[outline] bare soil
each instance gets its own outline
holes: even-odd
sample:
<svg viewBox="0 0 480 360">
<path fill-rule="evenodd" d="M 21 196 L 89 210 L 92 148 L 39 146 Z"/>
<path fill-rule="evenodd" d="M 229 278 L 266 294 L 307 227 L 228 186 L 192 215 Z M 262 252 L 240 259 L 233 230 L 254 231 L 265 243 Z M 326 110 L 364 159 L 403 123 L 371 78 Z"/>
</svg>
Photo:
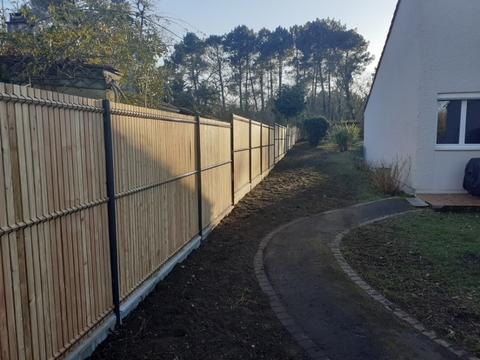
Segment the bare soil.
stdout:
<svg viewBox="0 0 480 360">
<path fill-rule="evenodd" d="M 358 202 L 357 190 L 349 180 L 348 175 L 339 173 L 331 174 L 324 172 L 330 166 L 334 166 L 332 156 L 320 149 L 312 149 L 305 143 L 298 143 L 256 188 L 252 190 L 214 230 L 199 248 L 173 270 L 139 306 L 127 318 L 119 329 L 110 335 L 97 349 L 91 359 L 293 359 L 308 359 L 307 355 L 283 327 L 269 306 L 268 299 L 259 286 L 253 268 L 253 260 L 260 242 L 267 234 L 283 224 L 297 218 L 351 205 Z"/>
</svg>

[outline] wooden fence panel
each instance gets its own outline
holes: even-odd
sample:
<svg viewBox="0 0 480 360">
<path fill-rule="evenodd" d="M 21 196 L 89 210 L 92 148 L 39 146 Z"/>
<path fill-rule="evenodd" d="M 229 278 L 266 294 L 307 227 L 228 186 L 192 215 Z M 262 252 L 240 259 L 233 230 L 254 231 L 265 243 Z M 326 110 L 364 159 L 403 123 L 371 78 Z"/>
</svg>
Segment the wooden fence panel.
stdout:
<svg viewBox="0 0 480 360">
<path fill-rule="evenodd" d="M 276 124 L 275 125 L 275 163 L 276 163 L 282 159 L 286 152 L 286 127 Z"/>
<path fill-rule="evenodd" d="M 262 176 L 266 176 L 268 173 L 270 167 L 269 162 L 269 134 L 270 128 L 267 124 L 262 124 L 261 127 L 261 139 L 262 148 L 261 146 L 262 166 Z"/>
<path fill-rule="evenodd" d="M 103 109 L 100 101 L 0 83 L 0 203 L 6 205 L 0 207 L 0 359 L 33 359 L 62 358 L 113 313 L 112 278 L 110 264 Z M 118 269 L 121 301 L 125 300 L 155 272 L 203 230 L 207 232 L 267 173 L 296 139 L 296 130 L 269 126 L 234 115 L 229 123 L 119 104 L 111 104 L 111 113 L 115 190 Z"/>
<path fill-rule="evenodd" d="M 274 135 L 275 137 L 275 151 L 274 149 L 275 157 L 275 163 L 277 162 L 281 155 L 280 148 L 280 125 L 276 124 L 275 125 Z"/>
<path fill-rule="evenodd" d="M 271 169 L 274 167 L 275 163 L 275 126 L 271 126 L 269 132 L 269 158 L 268 156 L 269 162 L 269 168 Z"/>
<path fill-rule="evenodd" d="M 231 135 L 232 127 L 229 123 L 201 118 L 199 119 L 200 133 L 199 142 L 201 165 L 200 163 L 201 172 L 202 230 L 219 222 L 232 206 L 232 170 L 231 147 Z"/>
<path fill-rule="evenodd" d="M 251 121 L 250 131 L 251 143 L 251 171 L 251 182 L 252 188 L 256 186 L 261 180 L 262 171 L 261 170 L 262 164 L 262 160 L 261 143 L 262 145 L 261 123 L 253 121 Z"/>
<path fill-rule="evenodd" d="M 112 103 L 111 108 L 114 155 L 114 172 L 116 176 L 116 194 L 117 230 L 120 296 L 123 301 L 170 258 L 199 233 L 198 218 L 198 198 L 196 162 L 196 118 L 181 115 L 132 106 Z"/>
<path fill-rule="evenodd" d="M 0 211 L 0 254 L 2 261 L 0 268 L 0 342 L 2 359 L 44 359 L 64 354 L 87 333 L 99 324 L 112 307 L 107 233 L 105 229 L 106 199 L 102 109 L 91 100 L 0 83 L 0 140 L 3 151 L 0 157 L 0 200 L 5 204 Z M 95 224 L 84 220 L 93 212 Z M 97 259 L 88 258 L 89 250 L 97 253 Z M 96 299 L 98 306 L 92 306 L 92 299 Z M 90 159 L 89 154 L 94 154 L 95 159 Z M 86 131 L 90 125 L 92 132 Z M 97 236 L 90 236 L 95 231 Z"/>
<path fill-rule="evenodd" d="M 233 153 L 234 175 L 234 203 L 236 204 L 247 193 L 251 190 L 250 145 L 250 120 L 241 117 L 233 114 Z"/>
</svg>

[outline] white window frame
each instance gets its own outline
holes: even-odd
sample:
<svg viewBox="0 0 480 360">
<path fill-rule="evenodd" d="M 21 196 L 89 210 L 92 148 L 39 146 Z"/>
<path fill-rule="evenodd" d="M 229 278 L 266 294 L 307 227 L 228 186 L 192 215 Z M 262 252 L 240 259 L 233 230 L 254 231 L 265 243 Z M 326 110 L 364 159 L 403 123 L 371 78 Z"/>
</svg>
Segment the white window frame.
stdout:
<svg viewBox="0 0 480 360">
<path fill-rule="evenodd" d="M 460 120 L 459 139 L 459 144 L 436 144 L 437 135 L 438 127 L 438 119 L 437 119 L 435 131 L 435 150 L 480 150 L 480 144 L 465 144 L 466 117 L 467 103 L 468 100 L 480 100 L 480 93 L 454 93 L 450 94 L 438 94 L 437 98 L 437 102 L 440 101 L 458 100 L 462 101 L 461 106 Z M 437 107 L 438 110 L 438 104 Z"/>
</svg>

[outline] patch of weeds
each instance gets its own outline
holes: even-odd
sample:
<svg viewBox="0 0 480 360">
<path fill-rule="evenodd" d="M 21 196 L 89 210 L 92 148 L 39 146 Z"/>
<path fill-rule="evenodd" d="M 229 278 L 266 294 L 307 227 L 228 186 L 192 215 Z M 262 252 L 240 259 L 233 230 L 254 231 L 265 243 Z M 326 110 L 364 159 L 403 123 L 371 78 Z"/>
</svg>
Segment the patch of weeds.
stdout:
<svg viewBox="0 0 480 360">
<path fill-rule="evenodd" d="M 267 324 L 263 324 L 262 327 L 265 330 L 272 330 L 274 328 L 273 324 L 269 323 L 265 323 Z"/>
<path fill-rule="evenodd" d="M 449 329 L 448 333 L 446 337 L 447 337 L 447 339 L 454 341 L 456 340 L 455 332 L 453 330 Z"/>
<path fill-rule="evenodd" d="M 285 359 L 292 359 L 292 360 L 297 358 L 298 352 L 295 350 L 291 349 L 287 349 L 285 352 Z"/>
</svg>

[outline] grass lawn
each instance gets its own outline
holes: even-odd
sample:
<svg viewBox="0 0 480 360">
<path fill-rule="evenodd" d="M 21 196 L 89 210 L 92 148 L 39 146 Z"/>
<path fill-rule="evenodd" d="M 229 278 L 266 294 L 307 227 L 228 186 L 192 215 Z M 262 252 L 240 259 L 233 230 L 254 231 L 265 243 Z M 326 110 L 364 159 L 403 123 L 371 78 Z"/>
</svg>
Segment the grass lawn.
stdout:
<svg viewBox="0 0 480 360">
<path fill-rule="evenodd" d="M 354 165 L 354 159 L 362 150 L 358 148 L 353 151 L 339 152 L 333 149 L 332 144 L 324 144 L 318 147 L 325 152 L 323 156 L 324 160 L 322 167 L 318 171 L 331 177 L 337 178 L 339 182 L 347 184 L 351 191 L 355 192 L 356 198 L 359 202 L 365 202 L 377 200 L 388 197 L 389 196 L 380 194 L 373 186 L 371 182 L 365 174 L 357 170 Z"/>
<path fill-rule="evenodd" d="M 476 213 L 445 213 L 426 210 L 419 212 L 399 216 L 374 224 L 360 228 L 349 234 L 341 244 L 341 250 L 346 259 L 356 270 L 362 278 L 396 304 L 442 336 L 458 343 L 480 356 L 480 215 Z"/>
</svg>

